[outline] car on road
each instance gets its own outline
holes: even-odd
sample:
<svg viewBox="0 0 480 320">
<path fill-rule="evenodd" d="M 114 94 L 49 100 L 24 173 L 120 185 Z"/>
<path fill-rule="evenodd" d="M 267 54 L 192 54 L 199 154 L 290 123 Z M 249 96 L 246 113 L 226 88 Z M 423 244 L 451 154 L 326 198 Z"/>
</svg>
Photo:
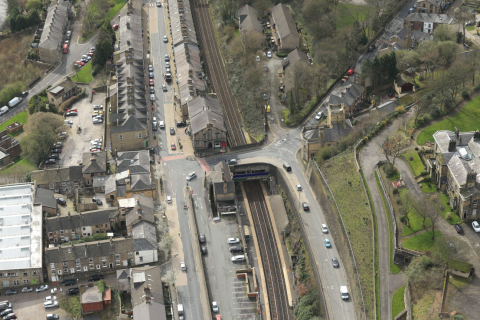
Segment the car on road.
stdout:
<svg viewBox="0 0 480 320">
<path fill-rule="evenodd" d="M 151 93 L 149 94 L 154 94 L 155 92 L 155 91 L 154 87 L 150 87 L 149 92 Z"/>
<path fill-rule="evenodd" d="M 215 320 L 222 320 L 222 319 L 221 315 L 216 315 L 216 316 Z"/>
<path fill-rule="evenodd" d="M 57 314 L 47 314 L 46 316 L 46 320 L 54 320 L 59 319 L 59 315 Z"/>
<path fill-rule="evenodd" d="M 11 313 L 13 313 L 13 309 L 9 308 L 5 310 L 0 313 L 0 316 L 3 317 Z"/>
<path fill-rule="evenodd" d="M 169 58 L 168 54 L 165 54 L 164 60 L 166 61 L 164 62 L 169 62 L 170 61 Z"/>
<path fill-rule="evenodd" d="M 170 135 L 175 135 L 175 131 L 174 127 L 170 127 Z"/>
<path fill-rule="evenodd" d="M 186 178 L 187 181 L 189 181 L 195 178 L 196 177 L 196 173 L 194 172 L 192 172 L 188 174 Z"/>
<path fill-rule="evenodd" d="M 45 163 L 46 165 L 51 164 L 56 164 L 56 159 L 48 159 L 44 161 L 46 162 Z"/>
<path fill-rule="evenodd" d="M 163 85 L 162 88 L 163 92 L 167 92 L 167 89 L 166 85 Z"/>
<path fill-rule="evenodd" d="M 201 254 L 203 254 L 203 255 L 208 253 L 207 247 L 205 246 L 201 246 Z"/>
<path fill-rule="evenodd" d="M 302 205 L 304 211 L 309 211 L 309 206 L 307 202 L 303 202 Z"/>
<path fill-rule="evenodd" d="M 13 289 L 7 289 L 5 293 L 5 295 L 14 295 L 18 293 L 17 290 Z"/>
<path fill-rule="evenodd" d="M 151 102 L 154 102 L 155 100 L 155 94 L 150 94 L 150 98 Z"/>
<path fill-rule="evenodd" d="M 165 66 L 167 69 L 170 68 L 170 64 L 169 61 L 166 61 Z"/>
<path fill-rule="evenodd" d="M 408 13 L 413 13 L 415 11 L 415 7 L 414 9 L 413 7 L 409 9 Z"/>
<path fill-rule="evenodd" d="M 33 290 L 33 288 L 31 287 L 25 287 L 23 288 L 22 288 L 21 292 L 24 293 L 28 292 L 32 292 Z"/>
<path fill-rule="evenodd" d="M 175 143 L 171 143 L 171 150 L 176 150 L 176 146 Z"/>
<path fill-rule="evenodd" d="M 245 256 L 243 255 L 236 255 L 238 256 L 233 256 L 231 259 L 232 262 L 238 262 L 245 261 Z"/>
<path fill-rule="evenodd" d="M 346 82 L 349 78 L 349 76 L 345 76 L 342 78 L 342 82 Z"/>
<path fill-rule="evenodd" d="M 318 112 L 315 117 L 316 120 L 321 120 L 321 119 L 323 116 L 323 112 Z"/>
<path fill-rule="evenodd" d="M 324 234 L 328 233 L 328 230 L 326 224 L 322 224 L 322 231 Z"/>
<path fill-rule="evenodd" d="M 164 128 L 165 126 L 165 125 L 164 121 L 159 121 L 159 125 L 158 123 L 159 128 Z"/>
<path fill-rule="evenodd" d="M 463 234 L 463 229 L 459 224 L 455 224 L 453 225 L 455 229 L 458 234 Z"/>
<path fill-rule="evenodd" d="M 229 248 L 230 252 L 242 252 L 243 250 L 244 249 L 240 246 L 233 246 Z"/>
<path fill-rule="evenodd" d="M 76 64 L 81 67 L 83 67 L 85 64 L 85 62 L 84 62 L 80 60 L 81 61 L 77 61 Z"/>
<path fill-rule="evenodd" d="M 100 274 L 94 274 L 96 275 L 92 275 L 89 280 L 90 281 L 98 281 L 104 279 L 104 276 Z"/>
<path fill-rule="evenodd" d="M 46 301 L 48 302 L 44 302 L 44 307 L 45 309 L 50 308 L 58 307 L 58 301 Z"/>
<path fill-rule="evenodd" d="M 219 312 L 219 310 L 218 305 L 216 301 L 213 301 L 212 304 L 212 311 L 215 312 Z"/>
<path fill-rule="evenodd" d="M 228 244 L 235 244 L 240 242 L 238 238 L 228 238 L 227 241 Z"/>
<path fill-rule="evenodd" d="M 9 314 L 3 317 L 2 320 L 4 320 L 17 319 L 17 317 L 15 313 L 9 313 Z"/>
<path fill-rule="evenodd" d="M 299 184 L 296 185 L 296 190 L 299 191 L 303 190 L 302 189 L 302 186 Z"/>
<path fill-rule="evenodd" d="M 166 35 L 164 35 L 163 40 L 164 43 L 167 43 L 168 41 L 168 39 Z"/>
<path fill-rule="evenodd" d="M 149 72 L 149 78 L 153 79 L 154 77 L 154 76 L 153 72 Z"/>
<path fill-rule="evenodd" d="M 229 159 L 227 162 L 228 165 L 236 165 L 237 164 L 237 160 L 235 159 Z"/>
<path fill-rule="evenodd" d="M 330 248 L 331 246 L 330 240 L 329 239 L 325 239 L 324 242 L 324 243 L 326 247 L 326 248 Z"/>
<path fill-rule="evenodd" d="M 93 52 L 95 51 L 95 46 L 91 47 L 90 51 Z"/>
<path fill-rule="evenodd" d="M 58 290 L 57 288 L 52 288 L 51 290 L 51 294 L 56 294 Z"/>
<path fill-rule="evenodd" d="M 157 7 L 161 7 L 161 2 L 159 1 L 157 1 L 156 4 Z"/>
<path fill-rule="evenodd" d="M 180 264 L 180 268 L 182 271 L 186 271 L 187 269 L 185 262 L 181 262 Z"/>
<path fill-rule="evenodd" d="M 148 68 L 149 72 L 153 72 L 153 65 L 149 65 Z"/>
<path fill-rule="evenodd" d="M 267 53 L 267 58 L 272 58 L 272 54 L 269 50 Z"/>
<path fill-rule="evenodd" d="M 354 69 L 350 69 L 347 71 L 347 75 L 353 75 L 355 71 Z"/>
<path fill-rule="evenodd" d="M 66 206 L 66 201 L 65 199 L 61 197 L 57 197 L 56 199 L 59 204 L 64 206 L 65 204 Z"/>
<path fill-rule="evenodd" d="M 480 232 L 480 226 L 478 222 L 477 221 L 473 221 L 472 224 L 472 226 L 475 232 Z"/>
<path fill-rule="evenodd" d="M 73 279 L 67 279 L 61 282 L 61 284 L 65 286 L 70 286 L 75 284 L 77 282 Z"/>
<path fill-rule="evenodd" d="M 41 286 L 35 289 L 35 290 L 37 293 L 40 292 L 48 290 L 48 285 L 41 285 Z"/>
<path fill-rule="evenodd" d="M 154 81 L 155 80 L 151 79 L 149 81 L 149 86 L 154 86 Z"/>
<path fill-rule="evenodd" d="M 332 263 L 332 264 L 334 268 L 338 268 L 339 267 L 339 263 L 337 258 L 335 257 L 334 257 L 331 259 Z"/>
<path fill-rule="evenodd" d="M 75 295 L 79 293 L 80 293 L 80 289 L 77 287 L 73 288 L 71 288 L 67 290 L 67 294 L 70 295 Z"/>
<path fill-rule="evenodd" d="M 369 46 L 367 51 L 369 52 L 373 52 L 375 48 L 375 44 L 374 46 L 373 44 Z"/>
<path fill-rule="evenodd" d="M 119 26 L 119 24 L 115 24 L 112 26 L 113 30 L 117 30 Z"/>
<path fill-rule="evenodd" d="M 57 300 L 57 297 L 55 296 L 48 296 L 46 297 L 45 297 L 44 301 L 52 301 Z"/>
<path fill-rule="evenodd" d="M 199 237 L 199 241 L 200 243 L 204 243 L 206 242 L 206 238 L 205 234 L 200 234 Z"/>
</svg>

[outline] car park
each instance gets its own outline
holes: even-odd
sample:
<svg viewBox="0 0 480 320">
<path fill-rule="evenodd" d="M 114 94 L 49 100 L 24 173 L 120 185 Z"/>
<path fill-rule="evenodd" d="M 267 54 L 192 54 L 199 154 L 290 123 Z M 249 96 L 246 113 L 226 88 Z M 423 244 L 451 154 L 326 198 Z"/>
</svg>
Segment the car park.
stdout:
<svg viewBox="0 0 480 320">
<path fill-rule="evenodd" d="M 205 234 L 200 234 L 199 237 L 199 241 L 200 243 L 204 243 L 206 242 L 206 238 Z"/>
<path fill-rule="evenodd" d="M 66 201 L 65 199 L 61 197 L 57 197 L 56 199 L 59 204 L 64 206 L 65 204 L 66 206 Z M 37 288 L 38 289 L 41 287 Z M 48 287 L 47 288 L 48 290 Z"/>
<path fill-rule="evenodd" d="M 170 135 L 175 135 L 175 129 L 172 127 L 170 127 Z"/>
<path fill-rule="evenodd" d="M 243 250 L 244 249 L 240 246 L 233 246 L 229 248 L 230 252 L 242 252 Z"/>
<path fill-rule="evenodd" d="M 304 211 L 309 211 L 309 207 L 308 203 L 304 202 L 303 201 L 302 206 Z"/>
<path fill-rule="evenodd" d="M 71 288 L 67 290 L 67 294 L 70 295 L 75 295 L 79 293 L 80 293 L 80 289 L 77 287 L 73 288 Z"/>
<path fill-rule="evenodd" d="M 166 35 L 164 35 L 163 39 L 164 43 L 167 43 L 168 41 L 168 39 Z"/>
<path fill-rule="evenodd" d="M 187 181 L 189 181 L 195 178 L 196 177 L 196 173 L 194 172 L 192 172 L 188 174 L 186 178 Z"/>
<path fill-rule="evenodd" d="M 237 160 L 235 159 L 229 159 L 227 162 L 228 165 L 236 165 L 237 164 Z"/>
<path fill-rule="evenodd" d="M 181 262 L 180 264 L 180 268 L 182 271 L 186 271 L 187 269 L 185 262 Z"/>
<path fill-rule="evenodd" d="M 459 224 L 455 224 L 453 225 L 455 229 L 458 234 L 463 234 L 463 229 Z"/>
<path fill-rule="evenodd" d="M 325 239 L 324 242 L 324 243 L 326 247 L 326 248 L 330 248 L 331 246 L 330 240 L 329 239 Z"/>
<path fill-rule="evenodd" d="M 5 295 L 14 295 L 18 293 L 17 290 L 13 289 L 7 289 L 5 293 Z"/>
<path fill-rule="evenodd" d="M 50 308 L 58 307 L 58 301 L 46 301 L 48 302 L 44 302 L 44 307 L 45 309 Z"/>
<path fill-rule="evenodd" d="M 171 150 L 176 150 L 176 146 L 175 143 L 171 143 Z"/>
<path fill-rule="evenodd" d="M 332 263 L 332 264 L 334 268 L 338 268 L 339 267 L 339 263 L 337 258 L 335 257 L 334 257 L 331 259 Z"/>
<path fill-rule="evenodd" d="M 322 224 L 322 231 L 324 234 L 328 233 L 328 230 L 326 224 Z"/>
<path fill-rule="evenodd" d="M 478 222 L 477 221 L 473 221 L 472 224 L 472 226 L 475 232 L 480 232 L 480 226 Z"/>
<path fill-rule="evenodd" d="M 33 288 L 31 287 L 25 287 L 23 288 L 22 288 L 21 292 L 24 293 L 28 292 L 32 292 L 33 290 Z"/>
<path fill-rule="evenodd" d="M 243 255 L 238 255 L 231 258 L 232 263 L 233 262 L 238 262 L 245 261 L 245 256 Z"/>
<path fill-rule="evenodd" d="M 48 290 L 48 285 L 42 285 L 39 287 L 35 289 L 37 290 L 35 290 L 37 293 L 40 292 L 47 290 Z"/>
<path fill-rule="evenodd" d="M 218 305 L 216 301 L 213 301 L 212 304 L 212 311 L 215 312 L 219 312 L 219 310 Z"/>
<path fill-rule="evenodd" d="M 228 244 L 235 244 L 240 242 L 238 238 L 228 238 L 227 241 Z"/>
</svg>

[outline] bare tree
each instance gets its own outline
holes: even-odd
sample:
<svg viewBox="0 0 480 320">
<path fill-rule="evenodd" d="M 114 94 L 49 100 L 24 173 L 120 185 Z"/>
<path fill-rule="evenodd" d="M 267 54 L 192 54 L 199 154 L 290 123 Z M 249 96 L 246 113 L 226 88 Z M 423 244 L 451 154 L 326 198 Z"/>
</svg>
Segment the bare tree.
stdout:
<svg viewBox="0 0 480 320">
<path fill-rule="evenodd" d="M 382 149 L 384 152 L 387 162 L 390 167 L 394 167 L 396 159 L 401 155 L 401 151 L 406 147 L 410 140 L 405 136 L 402 133 L 402 138 L 400 139 L 396 139 L 391 137 L 387 137 L 383 143 L 379 144 L 379 145 Z"/>
<path fill-rule="evenodd" d="M 173 238 L 167 235 L 163 237 L 162 237 L 159 243 L 158 244 L 158 249 L 162 251 L 167 255 L 170 253 L 173 243 Z"/>
<path fill-rule="evenodd" d="M 447 269 L 450 261 L 456 257 L 457 256 L 457 252 L 454 246 L 450 246 L 452 245 L 442 237 L 435 239 L 435 247 L 434 254 L 443 262 L 445 270 L 446 269 Z"/>
<path fill-rule="evenodd" d="M 420 216 L 422 217 L 422 227 L 426 229 L 426 220 L 429 216 L 428 211 L 430 210 L 429 205 L 430 207 L 430 202 L 427 196 L 428 195 L 422 194 L 416 203 L 413 208 L 415 213 Z"/>
<path fill-rule="evenodd" d="M 164 219 L 160 219 L 156 221 L 156 227 L 159 234 L 163 236 L 168 234 L 169 228 L 167 223 Z"/>
<path fill-rule="evenodd" d="M 435 239 L 435 235 L 436 223 L 438 221 L 441 204 L 438 198 L 439 197 L 435 195 L 430 198 L 430 201 L 429 210 L 427 210 L 427 215 L 429 219 L 430 219 L 432 224 L 431 226 L 432 234 L 432 238 L 430 239 L 434 240 Z"/>
<path fill-rule="evenodd" d="M 465 42 L 465 38 L 466 22 L 471 19 L 472 15 L 469 11 L 469 7 L 463 5 L 454 10 L 454 15 L 458 22 L 459 22 L 463 29 L 463 45 Z"/>
<path fill-rule="evenodd" d="M 165 281 L 171 285 L 176 282 L 176 274 L 177 274 L 176 270 L 172 268 L 173 269 L 168 270 L 165 275 Z"/>
<path fill-rule="evenodd" d="M 405 224 L 406 226 L 410 228 L 410 225 L 409 214 L 415 212 L 416 203 L 415 200 L 410 192 L 405 192 L 407 193 L 404 193 L 402 197 L 401 197 L 404 210 Z"/>
</svg>

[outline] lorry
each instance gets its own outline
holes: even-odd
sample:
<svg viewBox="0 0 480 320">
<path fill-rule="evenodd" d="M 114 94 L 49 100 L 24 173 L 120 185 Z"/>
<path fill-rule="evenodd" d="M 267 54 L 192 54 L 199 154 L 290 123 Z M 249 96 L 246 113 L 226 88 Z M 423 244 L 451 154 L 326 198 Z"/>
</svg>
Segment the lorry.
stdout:
<svg viewBox="0 0 480 320">
<path fill-rule="evenodd" d="M 7 106 L 3 106 L 5 107 L 0 108 L 0 115 L 2 115 L 9 111 L 9 108 Z"/>
<path fill-rule="evenodd" d="M 184 320 L 184 311 L 183 306 L 182 304 L 178 304 L 177 307 L 179 318 L 180 320 Z"/>
<path fill-rule="evenodd" d="M 13 108 L 19 104 L 22 100 L 22 98 L 18 97 L 17 97 L 13 98 L 13 99 L 9 101 L 8 106 L 9 108 Z"/>
<path fill-rule="evenodd" d="M 349 299 L 349 295 L 348 291 L 347 286 L 341 286 L 340 288 L 341 296 L 342 300 L 347 300 Z"/>
</svg>

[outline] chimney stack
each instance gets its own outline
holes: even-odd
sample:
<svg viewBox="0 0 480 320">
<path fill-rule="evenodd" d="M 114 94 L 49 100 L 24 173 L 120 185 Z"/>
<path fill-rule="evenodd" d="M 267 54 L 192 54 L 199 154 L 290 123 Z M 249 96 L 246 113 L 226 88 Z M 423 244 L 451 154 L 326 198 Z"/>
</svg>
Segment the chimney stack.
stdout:
<svg viewBox="0 0 480 320">
<path fill-rule="evenodd" d="M 459 139 L 459 129 L 456 125 L 455 127 L 455 133 L 456 139 Z"/>
<path fill-rule="evenodd" d="M 450 140 L 449 143 L 448 148 L 448 152 L 454 152 L 456 149 L 456 141 L 454 140 Z"/>
</svg>

